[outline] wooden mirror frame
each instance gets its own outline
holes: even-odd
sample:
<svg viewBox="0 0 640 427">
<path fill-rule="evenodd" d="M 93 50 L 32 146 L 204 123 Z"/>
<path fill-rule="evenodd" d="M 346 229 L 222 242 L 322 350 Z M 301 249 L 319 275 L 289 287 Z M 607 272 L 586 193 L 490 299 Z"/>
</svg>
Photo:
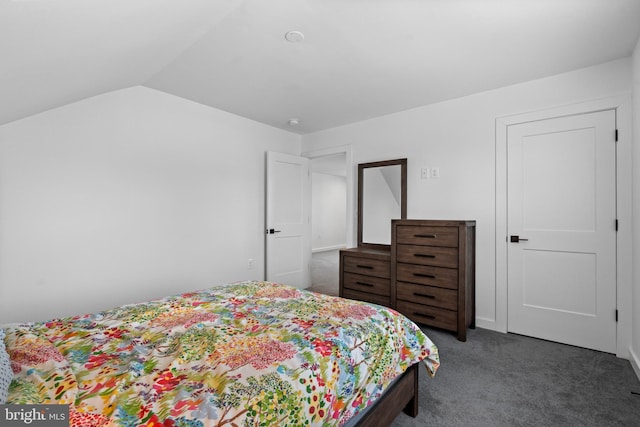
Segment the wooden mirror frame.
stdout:
<svg viewBox="0 0 640 427">
<path fill-rule="evenodd" d="M 364 169 L 399 165 L 401 168 L 401 198 L 400 202 L 401 214 L 401 219 L 406 219 L 407 215 L 407 158 L 398 159 L 365 163 L 358 164 L 358 190 L 357 213 L 357 241 L 358 247 L 377 249 L 390 249 L 390 244 L 371 243 L 363 242 L 363 200 L 364 196 L 363 191 L 363 179 Z M 391 230 L 391 222 L 389 222 L 389 230 Z"/>
</svg>

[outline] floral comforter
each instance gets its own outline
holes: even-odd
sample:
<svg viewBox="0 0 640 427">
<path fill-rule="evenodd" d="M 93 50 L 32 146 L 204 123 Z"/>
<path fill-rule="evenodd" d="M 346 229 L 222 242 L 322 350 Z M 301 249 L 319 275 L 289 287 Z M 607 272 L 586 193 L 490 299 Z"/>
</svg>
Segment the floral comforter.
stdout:
<svg viewBox="0 0 640 427">
<path fill-rule="evenodd" d="M 436 347 L 411 321 L 393 310 L 360 302 L 317 294 L 267 282 L 243 282 L 143 303 L 124 306 L 96 314 L 56 319 L 48 322 L 21 324 L 6 329 L 6 341 L 14 375 L 7 403 L 69 403 L 72 426 L 267 426 L 326 426 L 341 425 L 380 396 L 390 382 L 412 364 L 422 360 L 432 376 L 440 363 Z"/>
</svg>

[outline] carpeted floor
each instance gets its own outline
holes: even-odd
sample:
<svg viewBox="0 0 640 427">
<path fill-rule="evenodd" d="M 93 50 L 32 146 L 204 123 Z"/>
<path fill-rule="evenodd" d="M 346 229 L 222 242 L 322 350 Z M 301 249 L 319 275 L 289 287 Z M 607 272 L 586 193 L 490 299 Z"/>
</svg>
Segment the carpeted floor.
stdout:
<svg viewBox="0 0 640 427">
<path fill-rule="evenodd" d="M 332 250 L 328 251 L 318 252 L 312 254 L 311 263 L 311 286 L 308 290 L 329 295 L 338 296 L 339 290 L 339 250 Z"/>
<path fill-rule="evenodd" d="M 442 364 L 434 378 L 429 378 L 423 368 L 420 373 L 420 413 L 415 419 L 402 413 L 393 423 L 393 427 L 456 426 L 496 427 L 505 426 L 623 426 L 627 427 L 640 426 L 640 383 L 628 361 L 609 354 L 512 334 L 505 334 L 477 328 L 468 332 L 466 343 L 458 342 L 451 333 L 425 328 L 426 333 L 439 348 Z"/>
</svg>

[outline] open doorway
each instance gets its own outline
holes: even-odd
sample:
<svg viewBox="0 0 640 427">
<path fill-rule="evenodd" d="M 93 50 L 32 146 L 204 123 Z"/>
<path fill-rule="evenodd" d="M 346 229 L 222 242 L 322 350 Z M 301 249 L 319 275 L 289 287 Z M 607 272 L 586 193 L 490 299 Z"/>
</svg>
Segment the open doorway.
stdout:
<svg viewBox="0 0 640 427">
<path fill-rule="evenodd" d="M 312 249 L 310 271 L 311 269 L 311 285 L 309 290 L 330 295 L 338 295 L 339 269 L 339 250 L 351 246 L 353 241 L 352 237 L 353 227 L 349 218 L 353 218 L 352 197 L 351 198 L 353 180 L 350 173 L 350 152 L 349 147 L 339 147 L 332 149 L 304 154 L 310 158 L 311 186 L 311 243 Z"/>
</svg>

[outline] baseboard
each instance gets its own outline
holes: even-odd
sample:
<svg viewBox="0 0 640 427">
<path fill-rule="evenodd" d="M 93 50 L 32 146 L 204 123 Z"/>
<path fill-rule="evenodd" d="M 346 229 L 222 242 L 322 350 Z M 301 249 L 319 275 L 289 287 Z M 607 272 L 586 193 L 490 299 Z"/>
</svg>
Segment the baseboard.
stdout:
<svg viewBox="0 0 640 427">
<path fill-rule="evenodd" d="M 502 328 L 500 328 L 496 321 L 492 319 L 488 319 L 479 317 L 476 316 L 476 326 L 483 329 L 486 329 L 498 332 L 504 333 L 508 332 Z"/>
<path fill-rule="evenodd" d="M 640 380 L 640 360 L 636 354 L 634 353 L 633 348 L 629 347 L 629 360 L 635 373 L 639 380 Z"/>
</svg>

